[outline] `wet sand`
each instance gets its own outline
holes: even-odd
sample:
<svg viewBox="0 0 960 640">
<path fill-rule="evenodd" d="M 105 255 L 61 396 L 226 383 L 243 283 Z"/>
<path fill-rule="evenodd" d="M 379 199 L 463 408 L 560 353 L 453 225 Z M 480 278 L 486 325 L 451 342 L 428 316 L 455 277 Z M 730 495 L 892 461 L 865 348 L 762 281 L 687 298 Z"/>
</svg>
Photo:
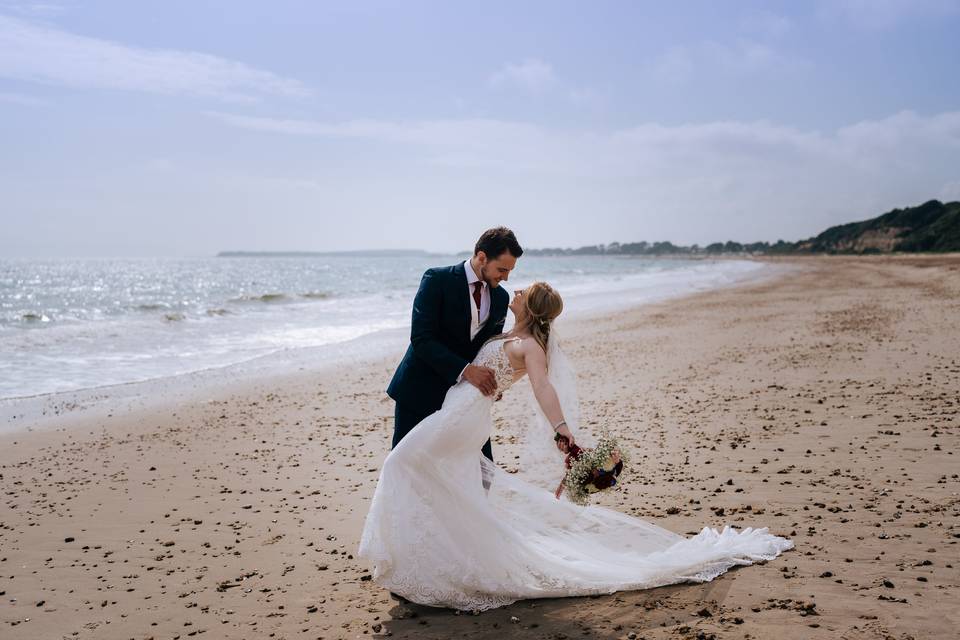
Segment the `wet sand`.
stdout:
<svg viewBox="0 0 960 640">
<path fill-rule="evenodd" d="M 584 419 L 618 433 L 632 447 L 633 463 L 620 490 L 603 496 L 599 502 L 687 534 L 705 526 L 765 526 L 794 540 L 796 548 L 770 563 L 736 569 L 708 584 L 682 585 L 599 597 L 526 601 L 478 615 L 399 604 L 374 584 L 353 554 L 392 428 L 392 403 L 383 392 L 399 354 L 332 372 L 300 372 L 237 383 L 195 401 L 97 416 L 66 410 L 49 426 L 0 434 L 0 638 L 358 638 L 775 638 L 954 638 L 960 625 L 960 441 L 960 256 L 932 257 L 814 258 L 788 261 L 798 269 L 772 281 L 709 292 L 566 326 L 568 353 L 579 370 Z M 526 420 L 525 394 L 517 391 L 496 404 L 495 458 L 510 469 Z"/>
</svg>

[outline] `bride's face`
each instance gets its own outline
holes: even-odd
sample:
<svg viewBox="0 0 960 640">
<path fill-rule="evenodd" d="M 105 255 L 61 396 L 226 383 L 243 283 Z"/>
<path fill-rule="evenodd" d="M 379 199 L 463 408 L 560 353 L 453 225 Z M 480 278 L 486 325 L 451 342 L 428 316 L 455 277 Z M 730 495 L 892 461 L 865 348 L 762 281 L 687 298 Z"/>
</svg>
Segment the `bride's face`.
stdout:
<svg viewBox="0 0 960 640">
<path fill-rule="evenodd" d="M 523 300 L 524 289 L 515 289 L 513 297 L 509 305 L 509 308 L 517 320 L 521 319 L 525 311 Z"/>
</svg>

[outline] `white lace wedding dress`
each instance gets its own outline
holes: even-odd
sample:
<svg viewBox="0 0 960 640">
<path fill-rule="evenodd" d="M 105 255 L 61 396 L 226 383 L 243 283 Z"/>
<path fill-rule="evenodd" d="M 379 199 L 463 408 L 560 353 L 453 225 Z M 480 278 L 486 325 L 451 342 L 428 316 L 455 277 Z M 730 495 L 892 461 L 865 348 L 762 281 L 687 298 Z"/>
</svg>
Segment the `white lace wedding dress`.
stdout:
<svg viewBox="0 0 960 640">
<path fill-rule="evenodd" d="M 386 457 L 367 516 L 358 553 L 369 565 L 376 583 L 418 604 L 468 610 L 487 610 L 522 599 L 586 595 L 647 588 L 687 581 L 709 581 L 733 566 L 773 559 L 794 544 L 763 529 L 705 529 L 690 539 L 639 519 L 599 506 L 577 506 L 564 498 L 558 501 L 547 487 L 506 472 L 485 458 L 479 451 L 492 432 L 492 400 L 465 380 L 448 390 L 442 408 L 419 423 Z M 483 346 L 473 363 L 494 369 L 500 392 L 514 384 L 514 374 L 503 346 L 506 340 L 498 337 Z M 549 471 L 555 487 L 564 470 L 558 457 Z"/>
</svg>

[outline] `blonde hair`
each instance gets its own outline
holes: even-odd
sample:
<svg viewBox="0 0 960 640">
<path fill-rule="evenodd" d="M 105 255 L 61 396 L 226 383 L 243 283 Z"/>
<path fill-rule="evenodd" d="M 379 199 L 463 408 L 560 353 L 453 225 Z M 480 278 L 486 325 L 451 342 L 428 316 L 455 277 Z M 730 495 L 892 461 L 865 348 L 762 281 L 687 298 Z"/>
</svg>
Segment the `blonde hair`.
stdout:
<svg viewBox="0 0 960 640">
<path fill-rule="evenodd" d="M 563 301 L 558 292 L 545 282 L 537 281 L 523 291 L 523 302 L 525 310 L 525 316 L 524 321 L 528 322 L 529 332 L 546 353 L 552 320 L 559 316 L 563 309 Z"/>
</svg>

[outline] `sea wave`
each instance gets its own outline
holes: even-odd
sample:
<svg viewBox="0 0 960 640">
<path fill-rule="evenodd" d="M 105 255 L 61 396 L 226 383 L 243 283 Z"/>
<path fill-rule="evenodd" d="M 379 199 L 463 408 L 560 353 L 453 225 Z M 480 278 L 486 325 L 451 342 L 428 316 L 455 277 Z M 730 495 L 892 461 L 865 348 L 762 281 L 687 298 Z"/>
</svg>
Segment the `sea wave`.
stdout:
<svg viewBox="0 0 960 640">
<path fill-rule="evenodd" d="M 255 295 L 245 295 L 229 299 L 230 302 L 241 303 L 275 303 L 289 300 L 289 296 L 284 293 L 265 293 L 267 294 Z"/>
</svg>

